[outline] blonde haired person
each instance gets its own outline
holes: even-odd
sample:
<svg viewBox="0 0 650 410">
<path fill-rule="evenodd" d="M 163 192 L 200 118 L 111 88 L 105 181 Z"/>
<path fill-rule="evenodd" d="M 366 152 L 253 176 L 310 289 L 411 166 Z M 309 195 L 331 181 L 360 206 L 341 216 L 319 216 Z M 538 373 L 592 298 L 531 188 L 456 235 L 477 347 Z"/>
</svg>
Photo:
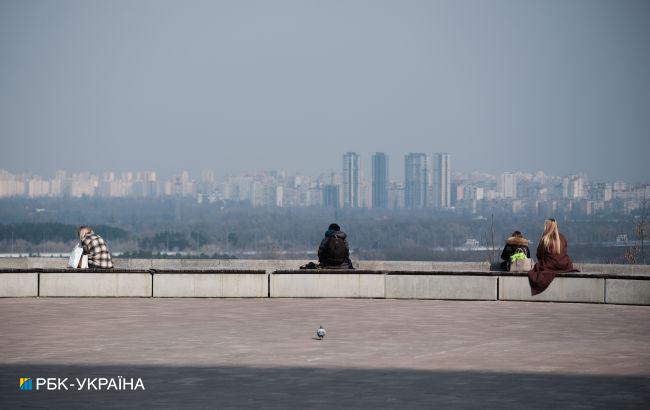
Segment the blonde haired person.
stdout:
<svg viewBox="0 0 650 410">
<path fill-rule="evenodd" d="M 88 268 L 109 269 L 113 268 L 112 258 L 105 241 L 102 237 L 93 232 L 91 228 L 87 226 L 82 226 L 78 228 L 78 233 L 81 245 L 83 249 L 83 254 L 88 256 Z"/>
<path fill-rule="evenodd" d="M 574 267 L 571 259 L 567 253 L 567 240 L 559 231 L 557 222 L 552 218 L 545 221 L 544 232 L 539 242 L 536 255 L 538 260 L 533 269 L 528 274 L 532 296 L 543 292 L 550 284 L 558 272 L 578 272 Z"/>
</svg>

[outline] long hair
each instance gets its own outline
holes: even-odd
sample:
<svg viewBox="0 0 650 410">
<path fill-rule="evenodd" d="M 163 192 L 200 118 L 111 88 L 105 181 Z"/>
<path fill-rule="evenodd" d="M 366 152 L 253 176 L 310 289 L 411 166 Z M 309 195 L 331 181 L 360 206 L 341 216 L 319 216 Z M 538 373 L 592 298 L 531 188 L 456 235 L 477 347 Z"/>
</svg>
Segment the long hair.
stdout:
<svg viewBox="0 0 650 410">
<path fill-rule="evenodd" d="M 544 233 L 541 239 L 541 242 L 548 253 L 561 254 L 561 243 L 557 223 L 554 219 L 550 219 L 545 221 L 544 229 Z"/>
</svg>

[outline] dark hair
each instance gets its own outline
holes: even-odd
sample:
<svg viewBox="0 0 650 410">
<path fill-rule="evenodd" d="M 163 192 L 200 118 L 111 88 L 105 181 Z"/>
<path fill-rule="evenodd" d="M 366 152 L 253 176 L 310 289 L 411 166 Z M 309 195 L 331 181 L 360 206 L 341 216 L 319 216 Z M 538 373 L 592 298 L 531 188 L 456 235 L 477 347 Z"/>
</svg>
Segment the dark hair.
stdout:
<svg viewBox="0 0 650 410">
<path fill-rule="evenodd" d="M 522 233 L 519 231 L 517 230 L 512 233 L 513 238 L 514 237 L 523 237 Z"/>
<path fill-rule="evenodd" d="M 340 231 L 340 229 L 341 229 L 339 225 L 335 223 L 333 223 L 329 225 L 328 229 L 331 230 L 336 231 Z"/>
</svg>

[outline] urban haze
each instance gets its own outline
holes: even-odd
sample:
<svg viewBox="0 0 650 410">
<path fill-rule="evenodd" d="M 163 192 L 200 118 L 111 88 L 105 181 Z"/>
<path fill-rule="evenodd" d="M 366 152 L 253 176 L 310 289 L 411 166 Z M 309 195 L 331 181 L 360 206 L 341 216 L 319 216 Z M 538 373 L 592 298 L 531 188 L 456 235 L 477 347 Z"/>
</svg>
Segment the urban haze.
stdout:
<svg viewBox="0 0 650 410">
<path fill-rule="evenodd" d="M 631 263 L 645 262 L 644 239 L 648 212 L 650 131 L 650 4 L 646 1 L 492 1 L 237 1 L 4 1 L 0 3 L 0 139 L 0 253 L 66 253 L 75 242 L 75 225 L 98 225 L 117 256 L 177 255 L 226 258 L 311 258 L 328 223 L 339 221 L 349 235 L 354 259 L 433 260 L 495 260 L 495 249 L 513 230 L 522 230 L 533 242 L 539 238 L 545 218 L 557 218 L 570 241 L 576 261 Z"/>
<path fill-rule="evenodd" d="M 647 182 L 649 173 L 650 130 L 650 3 L 646 1 L 344 1 L 5 1 L 0 2 L 0 108 L 1 168 L 50 176 L 58 169 L 79 172 L 154 170 L 166 178 L 185 169 L 198 175 L 203 168 L 211 168 L 219 175 L 274 169 L 311 174 L 339 170 L 341 152 L 359 152 L 362 170 L 369 175 L 373 152 L 386 152 L 391 158 L 391 179 L 403 179 L 403 158 L 409 152 L 447 152 L 453 155 L 453 169 L 464 172 L 542 171 L 554 175 L 586 174 L 599 181 Z"/>
</svg>

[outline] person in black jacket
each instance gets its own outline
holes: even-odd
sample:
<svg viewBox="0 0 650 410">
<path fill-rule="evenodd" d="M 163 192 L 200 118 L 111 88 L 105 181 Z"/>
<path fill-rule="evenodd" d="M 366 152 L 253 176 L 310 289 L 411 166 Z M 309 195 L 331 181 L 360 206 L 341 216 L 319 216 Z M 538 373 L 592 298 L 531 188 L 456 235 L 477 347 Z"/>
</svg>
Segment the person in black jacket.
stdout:
<svg viewBox="0 0 650 410">
<path fill-rule="evenodd" d="M 354 269 L 349 257 L 350 253 L 346 233 L 342 231 L 339 225 L 333 222 L 325 233 L 325 236 L 321 242 L 318 251 L 319 265 L 324 268 L 343 269 Z"/>
<path fill-rule="evenodd" d="M 510 257 L 518 251 L 520 250 L 525 253 L 527 258 L 530 258 L 529 240 L 525 239 L 520 231 L 514 231 L 510 237 L 506 241 L 506 245 L 505 245 L 501 255 L 502 263 L 502 269 L 508 270 L 508 264 L 510 261 Z"/>
</svg>

